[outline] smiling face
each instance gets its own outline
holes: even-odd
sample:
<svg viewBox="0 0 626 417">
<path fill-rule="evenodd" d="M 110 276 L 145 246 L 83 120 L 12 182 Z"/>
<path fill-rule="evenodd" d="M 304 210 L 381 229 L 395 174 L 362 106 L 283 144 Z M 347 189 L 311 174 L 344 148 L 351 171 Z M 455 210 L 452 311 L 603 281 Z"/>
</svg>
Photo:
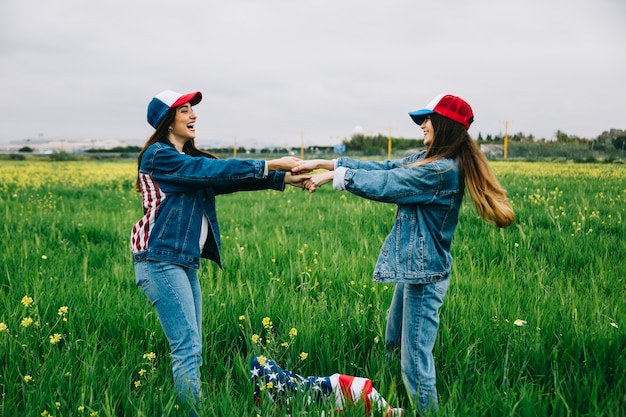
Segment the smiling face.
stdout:
<svg viewBox="0 0 626 417">
<path fill-rule="evenodd" d="M 430 116 L 426 116 L 426 117 L 420 126 L 422 128 L 424 135 L 424 145 L 428 146 L 433 142 L 435 134 L 435 131 L 432 124 Z"/>
<path fill-rule="evenodd" d="M 176 109 L 175 119 L 171 125 L 171 130 L 169 130 L 168 139 L 178 148 L 180 144 L 181 149 L 186 142 L 195 138 L 195 124 L 197 116 L 194 113 L 190 104 L 188 103 L 182 105 Z"/>
</svg>

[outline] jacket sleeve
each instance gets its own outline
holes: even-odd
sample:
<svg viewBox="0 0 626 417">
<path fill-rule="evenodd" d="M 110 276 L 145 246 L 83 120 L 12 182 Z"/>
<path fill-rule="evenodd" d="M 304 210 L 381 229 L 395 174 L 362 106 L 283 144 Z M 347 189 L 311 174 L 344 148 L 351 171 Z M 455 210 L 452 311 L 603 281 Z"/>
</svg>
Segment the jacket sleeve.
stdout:
<svg viewBox="0 0 626 417">
<path fill-rule="evenodd" d="M 338 158 L 336 161 L 336 167 L 342 167 L 365 170 L 389 170 L 409 166 L 421 158 L 425 151 L 414 154 L 408 157 L 401 159 L 383 161 L 383 162 L 371 160 L 361 160 L 345 157 Z"/>
<path fill-rule="evenodd" d="M 253 191 L 269 189 L 280 191 L 284 191 L 285 185 L 284 180 L 285 172 L 277 171 L 269 173 L 267 177 L 262 179 L 254 178 L 248 178 L 222 184 L 217 184 L 213 186 L 214 191 L 216 195 L 222 194 L 226 194 L 241 191 Z"/>
<path fill-rule="evenodd" d="M 148 173 L 154 176 L 161 186 L 166 188 L 165 192 L 184 192 L 195 189 L 213 187 L 222 189 L 239 186 L 240 182 L 265 184 L 265 189 L 269 186 L 275 186 L 276 178 L 272 177 L 274 183 L 267 181 L 268 177 L 264 175 L 265 160 L 255 160 L 233 159 L 222 160 L 203 157 L 194 157 L 179 153 L 173 146 L 157 143 L 145 153 L 140 165 L 140 172 Z"/>
<path fill-rule="evenodd" d="M 372 170 L 360 169 L 345 169 L 343 178 L 345 189 L 354 194 L 371 200 L 389 203 L 402 204 L 427 204 L 433 201 L 441 192 L 461 192 L 457 167 L 453 161 L 443 160 L 415 167 L 404 167 L 389 169 Z"/>
</svg>

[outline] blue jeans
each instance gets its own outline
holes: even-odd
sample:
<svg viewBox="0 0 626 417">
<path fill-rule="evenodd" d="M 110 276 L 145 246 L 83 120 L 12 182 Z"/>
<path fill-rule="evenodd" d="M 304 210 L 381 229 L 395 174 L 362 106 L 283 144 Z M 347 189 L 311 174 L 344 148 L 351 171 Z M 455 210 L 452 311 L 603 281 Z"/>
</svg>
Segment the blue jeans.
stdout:
<svg viewBox="0 0 626 417">
<path fill-rule="evenodd" d="M 179 401 L 193 409 L 199 408 L 201 398 L 200 369 L 202 362 L 202 330 L 201 326 L 202 318 L 202 296 L 196 270 L 165 262 L 151 261 L 141 261 L 135 263 L 136 284 L 142 290 L 154 307 L 171 349 L 173 380 Z"/>
<path fill-rule="evenodd" d="M 441 281 L 427 284 L 396 284 L 387 320 L 386 333 L 386 346 L 391 348 L 400 346 L 401 356 L 401 368 L 404 383 L 412 400 L 417 402 L 420 410 L 435 410 L 439 407 L 436 386 L 436 376 L 433 351 L 439 324 L 439 316 L 438 311 L 442 304 L 450 282 L 448 278 Z"/>
</svg>

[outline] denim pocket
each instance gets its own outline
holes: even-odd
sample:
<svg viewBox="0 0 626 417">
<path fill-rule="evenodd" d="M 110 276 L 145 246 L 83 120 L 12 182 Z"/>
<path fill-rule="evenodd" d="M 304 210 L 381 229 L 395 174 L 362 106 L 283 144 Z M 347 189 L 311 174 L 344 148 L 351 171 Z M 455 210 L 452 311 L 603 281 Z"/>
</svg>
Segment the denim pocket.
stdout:
<svg viewBox="0 0 626 417">
<path fill-rule="evenodd" d="M 148 261 L 143 261 L 135 264 L 135 280 L 136 284 L 142 291 L 150 301 L 153 305 L 158 297 L 158 291 L 151 280 L 150 274 L 149 265 Z"/>
<path fill-rule="evenodd" d="M 450 284 L 450 278 L 446 278 L 446 279 L 438 281 L 434 283 L 434 288 L 436 292 L 440 294 L 443 298 L 447 292 L 448 289 Z"/>
</svg>

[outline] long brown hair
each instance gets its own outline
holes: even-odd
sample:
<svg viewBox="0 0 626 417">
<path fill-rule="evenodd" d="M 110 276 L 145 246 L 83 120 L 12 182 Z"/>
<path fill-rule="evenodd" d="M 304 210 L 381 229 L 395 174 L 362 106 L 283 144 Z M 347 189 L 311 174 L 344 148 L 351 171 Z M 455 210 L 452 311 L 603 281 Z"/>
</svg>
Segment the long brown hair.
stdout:
<svg viewBox="0 0 626 417">
<path fill-rule="evenodd" d="M 433 112 L 430 116 L 434 131 L 434 139 L 428 147 L 424 159 L 419 161 L 415 165 L 425 164 L 439 158 L 449 158 L 456 159 L 459 165 L 461 178 L 470 194 L 477 212 L 482 219 L 499 227 L 507 227 L 513 224 L 515 220 L 515 214 L 507 196 L 507 192 L 500 185 L 490 168 L 486 158 L 476 143 L 463 125 Z"/>
<path fill-rule="evenodd" d="M 169 128 L 173 122 L 178 108 L 169 109 L 161 122 L 147 141 L 139 153 L 137 161 L 139 170 L 142 157 L 146 150 L 153 144 L 166 139 L 169 132 Z M 183 151 L 186 154 L 194 156 L 201 156 L 214 159 L 218 159 L 217 156 L 207 151 L 197 148 L 195 144 L 195 139 L 191 139 L 184 144 Z M 140 182 L 138 175 L 135 186 L 136 191 L 141 192 Z"/>
</svg>

